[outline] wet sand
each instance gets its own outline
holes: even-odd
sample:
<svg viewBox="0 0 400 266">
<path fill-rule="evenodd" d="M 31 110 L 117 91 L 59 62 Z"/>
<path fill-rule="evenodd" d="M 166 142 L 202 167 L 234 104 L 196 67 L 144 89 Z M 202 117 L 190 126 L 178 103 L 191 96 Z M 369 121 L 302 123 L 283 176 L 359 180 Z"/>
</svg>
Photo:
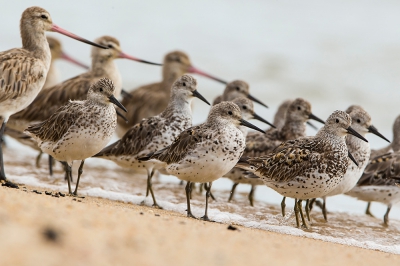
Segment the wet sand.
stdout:
<svg viewBox="0 0 400 266">
<path fill-rule="evenodd" d="M 92 197 L 86 197 L 82 199 L 65 196 L 55 197 L 45 194 L 49 189 L 21 186 L 19 190 L 0 186 L 0 201 L 2 206 L 0 210 L 0 265 L 154 265 L 264 265 L 268 264 L 297 265 L 399 265 L 400 256 L 381 252 L 305 238 L 281 234 L 234 225 L 237 230 L 228 230 L 228 224 L 205 222 L 187 218 L 182 214 L 153 208 Z M 43 194 L 38 194 L 32 190 L 36 190 Z"/>
</svg>

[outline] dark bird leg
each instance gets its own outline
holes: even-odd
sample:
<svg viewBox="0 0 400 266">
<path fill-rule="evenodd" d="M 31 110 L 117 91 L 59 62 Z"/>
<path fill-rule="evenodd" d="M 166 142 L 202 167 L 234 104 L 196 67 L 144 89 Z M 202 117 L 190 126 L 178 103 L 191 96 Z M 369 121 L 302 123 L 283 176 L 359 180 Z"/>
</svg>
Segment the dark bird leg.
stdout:
<svg viewBox="0 0 400 266">
<path fill-rule="evenodd" d="M 312 221 L 310 219 L 310 214 L 309 216 L 310 209 L 309 205 L 310 203 L 310 199 L 307 199 L 305 208 L 306 214 L 308 221 Z"/>
<path fill-rule="evenodd" d="M 82 160 L 80 166 L 78 170 L 78 177 L 75 190 L 73 194 L 76 196 L 77 196 L 78 186 L 79 186 L 80 178 L 83 172 L 83 168 L 84 162 L 86 160 Z"/>
<path fill-rule="evenodd" d="M 384 226 L 388 226 L 389 224 L 389 213 L 391 209 L 392 205 L 390 204 L 389 204 L 386 212 L 384 216 Z"/>
<path fill-rule="evenodd" d="M 148 175 L 147 186 L 149 191 L 150 191 L 153 201 L 153 207 L 155 207 L 161 209 L 163 208 L 161 207 L 157 204 L 156 200 L 152 187 L 152 178 L 155 172 L 155 171 L 153 168 L 150 172 L 150 174 L 148 170 Z"/>
<path fill-rule="evenodd" d="M 63 167 L 65 171 L 65 180 L 68 180 L 68 178 L 70 182 L 73 182 L 72 174 L 72 170 L 71 169 L 69 173 L 68 170 L 68 164 L 65 162 L 61 162 L 63 165 Z M 73 165 L 69 166 L 72 167 L 72 166 Z"/>
<path fill-rule="evenodd" d="M 302 200 L 301 199 L 297 201 L 299 202 L 297 202 L 299 210 L 303 225 L 306 229 L 309 229 L 310 228 L 304 216 L 302 208 Z"/>
<path fill-rule="evenodd" d="M 309 211 L 311 211 L 316 200 L 316 198 L 314 198 L 310 200 L 309 205 Z"/>
<path fill-rule="evenodd" d="M 44 152 L 40 151 L 36 158 L 36 167 L 39 168 L 40 168 L 40 160 L 43 153 Z"/>
<path fill-rule="evenodd" d="M 281 204 L 281 209 L 283 218 L 285 215 L 285 210 L 286 204 L 285 203 L 286 197 L 283 197 Z M 297 203 L 297 200 L 296 201 Z"/>
<path fill-rule="evenodd" d="M 252 184 L 250 192 L 248 196 L 249 201 L 251 206 L 254 207 L 254 198 L 255 188 L 257 188 L 253 185 Z"/>
<path fill-rule="evenodd" d="M 191 183 L 193 182 L 187 181 L 186 187 L 185 187 L 187 203 L 187 217 L 189 217 L 197 219 L 197 218 L 192 214 L 190 205 L 191 189 L 192 191 Z"/>
<path fill-rule="evenodd" d="M 0 173 L 0 180 L 4 180 L 6 182 L 2 185 L 13 188 L 18 188 L 18 185 L 8 180 L 7 179 L 5 173 L 4 167 L 3 152 L 3 145 L 0 144 L 0 168 L 1 166 Z M 3 120 L 3 122 L 0 131 L 0 139 L 3 139 L 4 133 L 6 126 L 6 120 Z"/>
<path fill-rule="evenodd" d="M 207 192 L 209 190 L 208 188 L 208 184 L 206 183 L 201 184 L 205 186 L 204 187 L 206 190 Z M 210 191 L 210 195 L 213 200 L 216 201 L 216 199 L 212 193 L 213 192 Z M 210 189 L 211 191 L 211 187 Z"/>
<path fill-rule="evenodd" d="M 231 201 L 234 195 L 235 191 L 236 188 L 239 183 L 234 183 L 232 186 L 230 193 L 230 195 L 228 201 L 229 203 Z"/>
<path fill-rule="evenodd" d="M 375 217 L 371 212 L 370 210 L 371 202 L 368 202 L 367 207 L 365 213 L 367 215 L 372 216 L 370 217 Z"/>
<path fill-rule="evenodd" d="M 325 221 L 327 221 L 327 216 L 326 201 L 326 197 L 323 197 L 322 209 L 322 213 Z"/>
<path fill-rule="evenodd" d="M 53 175 L 53 166 L 54 160 L 52 156 L 48 155 L 49 171 L 50 177 L 54 176 Z"/>
<path fill-rule="evenodd" d="M 297 199 L 295 199 L 294 210 L 296 220 L 296 224 L 297 228 L 300 228 L 299 210 L 297 202 Z M 286 198 L 285 196 L 283 200 L 287 199 Z"/>
<path fill-rule="evenodd" d="M 69 195 L 72 195 L 71 184 L 71 177 L 70 179 L 72 168 L 71 170 L 71 166 L 66 162 L 62 162 L 63 166 L 64 165 L 66 176 L 67 182 L 68 180 L 68 185 Z"/>
<path fill-rule="evenodd" d="M 205 213 L 203 217 L 200 218 L 205 221 L 210 221 L 210 219 L 208 217 L 208 202 L 211 195 L 211 190 L 212 182 L 207 183 L 209 184 L 204 183 L 206 191 L 206 202 Z"/>
</svg>

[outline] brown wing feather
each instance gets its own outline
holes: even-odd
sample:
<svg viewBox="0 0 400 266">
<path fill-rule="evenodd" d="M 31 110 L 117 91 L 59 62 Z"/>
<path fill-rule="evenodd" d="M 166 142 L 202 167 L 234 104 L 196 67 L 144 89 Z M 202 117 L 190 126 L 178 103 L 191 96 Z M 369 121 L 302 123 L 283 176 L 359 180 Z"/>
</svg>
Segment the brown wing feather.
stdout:
<svg viewBox="0 0 400 266">
<path fill-rule="evenodd" d="M 96 80 L 86 73 L 79 76 L 72 78 L 44 91 L 41 91 L 32 103 L 28 107 L 12 116 L 10 119 L 13 120 L 13 119 L 17 120 L 21 119 L 32 122 L 37 121 L 42 121 L 50 117 L 54 113 L 62 106 L 66 104 L 70 100 L 85 100 L 87 95 L 88 90 L 91 84 L 95 82 Z"/>
<path fill-rule="evenodd" d="M 131 128 L 120 140 L 110 145 L 94 156 L 95 157 L 111 155 L 133 155 L 137 154 L 143 150 L 149 144 L 153 141 L 155 137 L 163 135 L 159 129 L 163 127 L 164 120 L 157 116 L 147 119 L 145 119 Z"/>
<path fill-rule="evenodd" d="M 307 138 L 299 138 L 301 139 L 292 140 L 284 142 L 274 150 L 274 152 L 268 155 L 257 158 L 251 158 L 247 159 L 248 163 L 256 168 L 259 174 L 277 182 L 283 182 L 294 178 L 300 174 L 305 172 L 310 166 L 309 162 L 319 162 L 323 157 L 323 151 L 319 149 L 318 145 L 314 142 L 307 141 Z"/>
<path fill-rule="evenodd" d="M 67 105 L 63 106 L 46 120 L 28 127 L 25 132 L 27 132 L 43 141 L 51 141 L 55 142 L 61 139 L 63 135 L 67 132 L 70 127 L 74 125 L 81 115 L 88 111 L 84 109 L 88 108 L 80 102 L 69 102 Z M 74 109 L 74 112 L 70 111 Z"/>
<path fill-rule="evenodd" d="M 371 185 L 378 186 L 389 186 L 399 182 L 398 179 L 400 176 L 400 153 L 399 152 L 395 153 L 390 153 L 386 154 L 373 158 L 366 168 L 362 176 L 358 182 L 356 186 L 367 186 Z"/>
<path fill-rule="evenodd" d="M 160 161 L 165 162 L 169 164 L 175 163 L 181 161 L 187 154 L 189 152 L 195 148 L 197 144 L 203 141 L 207 136 L 203 134 L 204 130 L 200 132 L 199 130 L 199 126 L 195 126 L 184 131 L 179 135 L 171 145 L 161 150 L 150 155 L 149 159 L 156 159 Z"/>
<path fill-rule="evenodd" d="M 272 130 L 263 134 L 259 132 L 251 132 L 247 135 L 246 140 L 246 148 L 243 156 L 250 157 L 257 157 L 265 155 L 270 153 L 278 146 L 283 142 L 278 138 L 278 130 Z"/>
<path fill-rule="evenodd" d="M 118 123 L 121 127 L 126 129 L 130 128 L 140 122 L 144 118 L 155 116 L 159 114 L 167 107 L 170 95 L 168 90 L 161 89 L 161 83 L 154 83 L 139 88 L 135 90 L 130 93 L 131 96 L 125 96 L 121 102 L 123 106 L 127 109 L 126 119 L 130 122 L 126 123 L 122 118 L 118 118 Z"/>
<path fill-rule="evenodd" d="M 27 89 L 29 89 L 29 85 L 35 83 L 44 77 L 45 75 L 41 61 L 33 57 L 29 56 L 29 52 L 22 49 L 13 49 L 0 54 L 0 103 L 5 101 L 5 100 L 17 98 L 24 94 Z"/>
</svg>

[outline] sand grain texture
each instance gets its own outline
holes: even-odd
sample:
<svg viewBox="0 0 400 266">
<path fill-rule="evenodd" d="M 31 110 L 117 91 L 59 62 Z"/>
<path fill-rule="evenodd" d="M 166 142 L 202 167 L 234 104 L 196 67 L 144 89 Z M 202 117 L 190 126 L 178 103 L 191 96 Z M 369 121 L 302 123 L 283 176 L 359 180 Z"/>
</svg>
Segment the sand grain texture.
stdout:
<svg viewBox="0 0 400 266">
<path fill-rule="evenodd" d="M 0 265 L 246 265 L 264 265 L 268 264 L 297 265 L 399 265 L 400 256 L 380 252 L 304 238 L 236 226 L 239 230 L 228 230 L 226 224 L 212 223 L 189 219 L 178 213 L 91 197 L 75 200 L 69 196 L 56 198 L 45 194 L 45 190 L 31 187 L 16 189 L 0 187 Z M 32 192 L 35 188 L 44 193 L 38 194 Z"/>
</svg>

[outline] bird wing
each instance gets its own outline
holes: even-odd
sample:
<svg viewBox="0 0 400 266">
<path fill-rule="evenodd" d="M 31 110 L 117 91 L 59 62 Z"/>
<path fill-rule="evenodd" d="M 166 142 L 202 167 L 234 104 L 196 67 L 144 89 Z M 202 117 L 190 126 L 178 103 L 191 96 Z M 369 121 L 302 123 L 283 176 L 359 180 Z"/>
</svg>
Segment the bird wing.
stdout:
<svg viewBox="0 0 400 266">
<path fill-rule="evenodd" d="M 0 104 L 9 99 L 15 99 L 21 96 L 29 89 L 29 85 L 35 83 L 46 76 L 43 63 L 39 59 L 29 56 L 29 52 L 22 49 L 11 49 L 0 54 Z"/>
<path fill-rule="evenodd" d="M 274 152 L 264 156 L 246 159 L 247 164 L 253 166 L 253 172 L 259 176 L 262 176 L 276 182 L 284 182 L 292 179 L 300 175 L 310 169 L 310 164 L 315 165 L 322 161 L 324 156 L 324 151 L 319 148 L 316 142 L 309 141 L 309 137 L 292 140 L 284 142 L 275 149 Z"/>
<path fill-rule="evenodd" d="M 100 152 L 93 157 L 96 157 L 110 155 L 134 155 L 139 153 L 145 149 L 156 137 L 162 136 L 161 130 L 163 127 L 165 120 L 159 116 L 155 116 L 147 119 L 144 119 L 139 123 L 130 128 L 126 134 L 118 141 L 110 145 L 105 148 Z"/>
<path fill-rule="evenodd" d="M 155 116 L 159 114 L 167 107 L 168 101 L 170 96 L 165 90 L 161 88 L 161 83 L 154 83 L 139 88 L 131 92 L 130 91 L 130 96 L 126 96 L 122 98 L 121 104 L 127 109 L 127 113 L 126 117 L 128 121 L 128 123 L 118 117 L 118 124 L 124 128 L 129 128 L 137 124 L 144 118 Z"/>
<path fill-rule="evenodd" d="M 278 137 L 279 131 L 274 129 L 266 132 L 265 134 L 258 132 L 251 132 L 247 134 L 246 141 L 246 148 L 243 156 L 252 157 L 257 157 L 265 155 L 270 153 L 278 146 L 282 143 Z"/>
<path fill-rule="evenodd" d="M 367 166 L 357 184 L 357 186 L 371 186 L 369 185 L 378 186 L 389 186 L 399 182 L 400 172 L 400 152 L 392 152 L 373 158 Z"/>
<path fill-rule="evenodd" d="M 206 134 L 204 129 L 201 130 L 200 126 L 195 126 L 184 131 L 177 137 L 171 145 L 159 151 L 150 154 L 143 159 L 156 159 L 160 161 L 164 162 L 168 164 L 176 163 L 180 161 L 200 143 L 206 139 L 211 139 L 211 134 Z M 139 158 L 140 160 L 143 158 Z"/>
<path fill-rule="evenodd" d="M 42 121 L 48 118 L 58 110 L 62 106 L 68 103 L 69 100 L 85 100 L 88 92 L 89 88 L 96 80 L 86 73 L 70 79 L 63 82 L 44 91 L 41 91 L 32 103 L 28 107 L 12 116 L 10 119 L 31 121 L 30 122 Z"/>
<path fill-rule="evenodd" d="M 65 105 L 60 108 L 52 115 L 46 120 L 42 122 L 32 125 L 27 128 L 25 132 L 26 132 L 33 137 L 42 141 L 51 141 L 55 142 L 61 139 L 68 130 L 75 124 L 77 120 L 87 112 L 86 107 L 83 102 L 77 101 L 72 101 Z"/>
</svg>

